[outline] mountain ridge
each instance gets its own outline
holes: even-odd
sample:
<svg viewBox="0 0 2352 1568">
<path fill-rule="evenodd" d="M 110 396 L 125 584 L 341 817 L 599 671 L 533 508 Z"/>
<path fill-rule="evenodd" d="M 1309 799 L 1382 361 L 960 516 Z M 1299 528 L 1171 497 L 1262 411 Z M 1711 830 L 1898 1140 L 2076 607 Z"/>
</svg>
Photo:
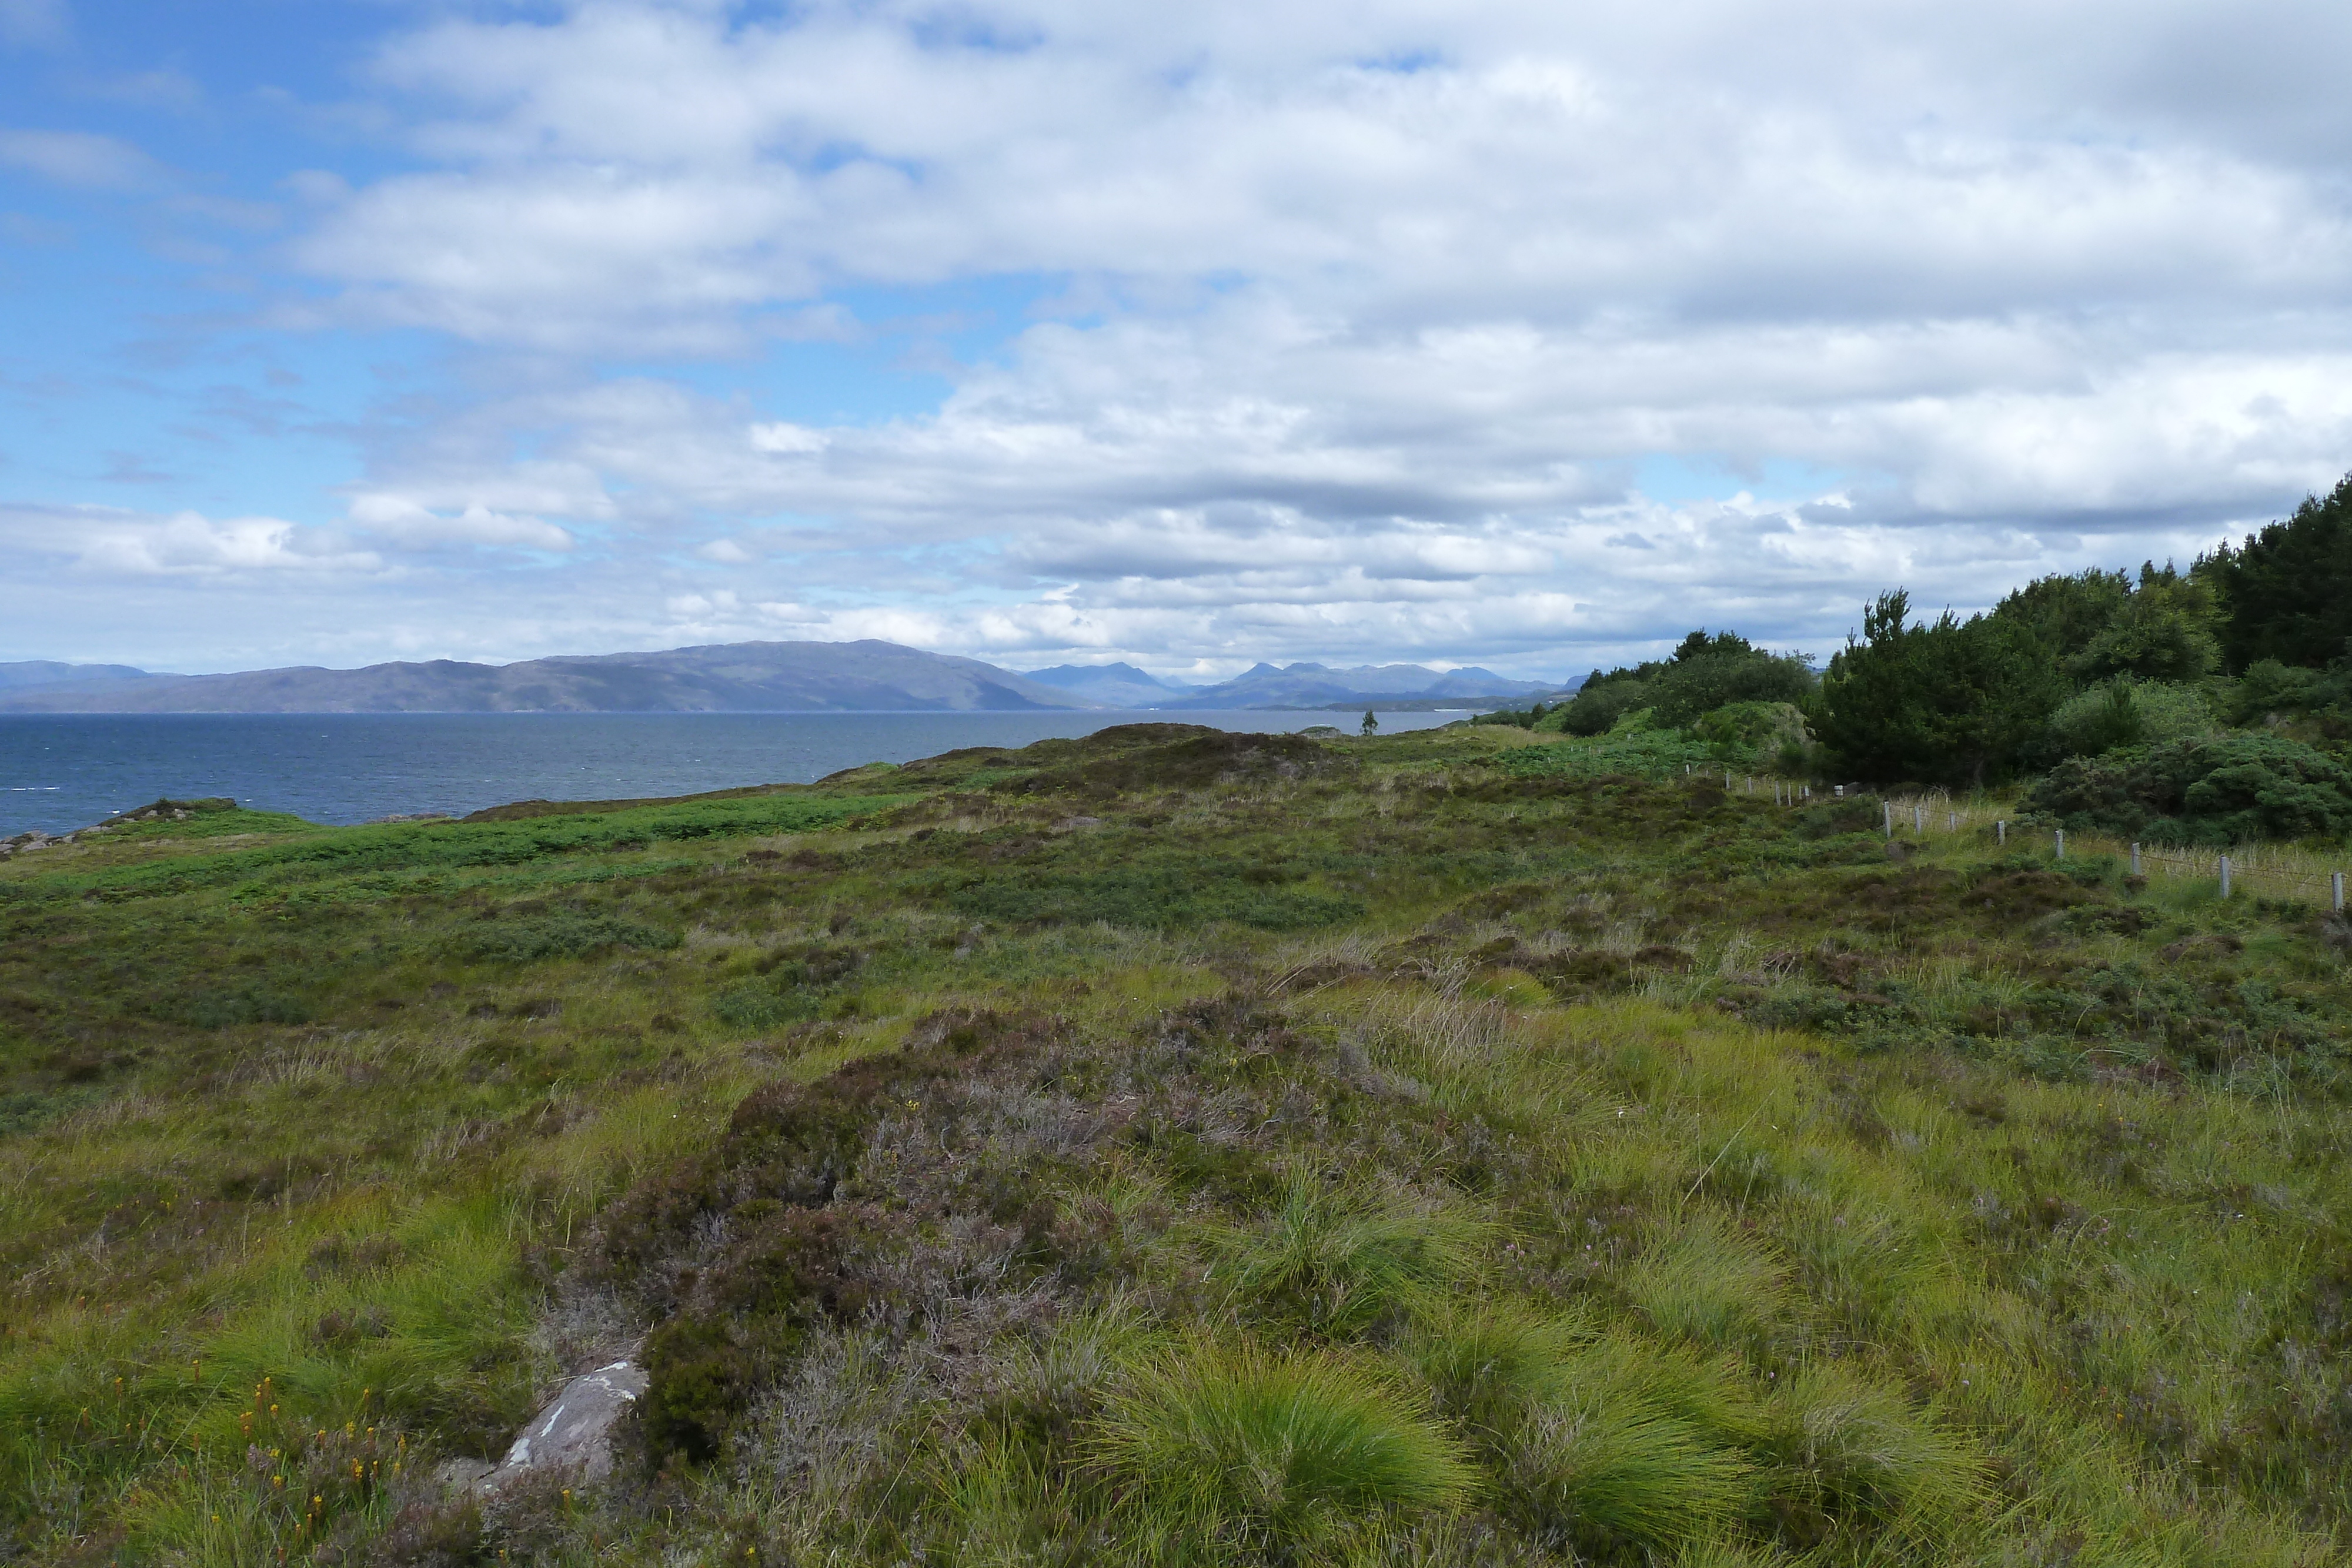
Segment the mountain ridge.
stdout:
<svg viewBox="0 0 2352 1568">
<path fill-rule="evenodd" d="M 1280 667 L 1264 660 L 1233 679 L 1202 687 L 1169 681 L 1128 664 L 1060 665 L 1023 674 L 982 661 L 872 639 L 849 642 L 752 642 L 597 654 L 559 654 L 499 665 L 455 660 L 393 661 L 346 670 L 300 666 L 198 675 L 156 674 L 124 665 L 79 665 L 41 660 L 0 665 L 0 713 L 741 712 L 1305 709 L 1360 702 L 1505 701 L 1559 690 L 1553 684 L 1511 680 L 1475 665 L 1443 672 L 1415 664 L 1332 667 L 1305 661 Z"/>
<path fill-rule="evenodd" d="M 875 639 L 845 643 L 749 643 L 593 655 L 558 655 L 499 665 L 453 661 L 391 662 L 348 671 L 308 667 L 0 689 L 0 711 L 67 713 L 488 712 L 1024 711 L 1081 709 L 1093 705 L 981 661 L 929 653 Z"/>
</svg>

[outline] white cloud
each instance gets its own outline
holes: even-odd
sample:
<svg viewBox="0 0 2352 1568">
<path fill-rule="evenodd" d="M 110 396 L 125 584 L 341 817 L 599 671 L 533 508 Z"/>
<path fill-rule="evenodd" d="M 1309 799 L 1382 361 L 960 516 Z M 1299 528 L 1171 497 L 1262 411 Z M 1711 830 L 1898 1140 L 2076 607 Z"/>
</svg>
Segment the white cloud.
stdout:
<svg viewBox="0 0 2352 1568">
<path fill-rule="evenodd" d="M 353 497 L 347 511 L 353 525 L 400 548 L 413 549 L 444 545 L 476 546 L 560 552 L 572 550 L 575 540 L 567 531 L 541 518 L 496 511 L 476 500 L 451 514 L 437 513 L 406 496 L 368 492 Z"/>
<path fill-rule="evenodd" d="M 138 190 L 156 183 L 162 176 L 162 167 L 134 145 L 115 137 L 79 131 L 0 129 L 0 163 L 21 169 L 64 185 L 101 190 Z"/>
<path fill-rule="evenodd" d="M 1136 7 L 995 0 L 941 13 L 829 0 L 755 15 L 716 5 L 604 0 L 577 7 L 440 11 L 378 52 L 366 113 L 409 154 L 401 172 L 291 172 L 289 256 L 310 285 L 279 320 L 418 328 L 463 346 L 449 392 L 405 398 L 373 441 L 347 516 L 373 549 L 456 572 L 470 549 L 531 553 L 573 601 L 530 622 L 578 635 L 881 635 L 976 653 L 1129 654 L 1161 669 L 1265 656 L 1502 660 L 1556 672 L 1706 622 L 1825 649 L 1870 592 L 1904 581 L 1924 601 L 1981 604 L 2033 572 L 2189 552 L 2352 467 L 2352 110 L 2325 64 L 2352 46 L 2352 12 L 2315 0 L 2087 0 L 2079 5 L 1819 0 L 1796 10 L 1701 0 L 1620 8 L 1423 0 Z M 793 378 L 795 343 L 872 348 L 877 296 L 990 282 L 1045 299 L 1009 338 L 923 367 L 951 383 L 937 406 L 835 422 Z M 135 149 L 0 138 L 0 157 L 99 183 Z M 1657 460 L 1722 479 L 1711 499 L 1657 476 Z"/>
<path fill-rule="evenodd" d="M 383 564 L 376 553 L 356 549 L 330 532 L 265 516 L 212 519 L 194 511 L 157 514 L 87 506 L 64 507 L 0 505 L 0 541 L 28 558 L 63 562 L 92 574 L 134 578 L 242 579 L 258 575 L 344 576 L 379 571 Z"/>
</svg>

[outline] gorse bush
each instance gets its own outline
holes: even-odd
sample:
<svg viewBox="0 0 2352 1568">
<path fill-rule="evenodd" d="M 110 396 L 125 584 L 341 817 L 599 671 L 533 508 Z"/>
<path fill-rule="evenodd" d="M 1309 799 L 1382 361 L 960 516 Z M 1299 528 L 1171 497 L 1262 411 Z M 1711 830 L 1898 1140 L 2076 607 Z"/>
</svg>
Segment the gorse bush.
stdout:
<svg viewBox="0 0 2352 1568">
<path fill-rule="evenodd" d="M 2078 758 L 2061 763 L 2026 793 L 2026 807 L 2068 828 L 2169 843 L 2222 845 L 2265 838 L 2342 837 L 2352 831 L 2352 771 L 2305 744 L 2274 736 L 2234 735 L 2216 738 L 2178 741 L 2095 758 Z"/>
</svg>

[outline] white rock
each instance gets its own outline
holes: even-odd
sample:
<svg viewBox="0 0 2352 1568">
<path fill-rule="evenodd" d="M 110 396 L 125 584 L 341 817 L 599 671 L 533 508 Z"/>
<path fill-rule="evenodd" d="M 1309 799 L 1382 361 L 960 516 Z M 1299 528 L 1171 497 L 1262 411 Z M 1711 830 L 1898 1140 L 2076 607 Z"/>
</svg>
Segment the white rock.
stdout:
<svg viewBox="0 0 2352 1568">
<path fill-rule="evenodd" d="M 526 1425 L 498 1466 L 473 1483 L 478 1491 L 492 1493 L 524 1474 L 559 1469 L 574 1472 L 582 1481 L 597 1481 L 610 1474 L 613 1465 L 610 1437 L 612 1427 L 647 1386 L 647 1374 L 631 1361 L 622 1360 L 570 1380 L 553 1400 Z"/>
</svg>

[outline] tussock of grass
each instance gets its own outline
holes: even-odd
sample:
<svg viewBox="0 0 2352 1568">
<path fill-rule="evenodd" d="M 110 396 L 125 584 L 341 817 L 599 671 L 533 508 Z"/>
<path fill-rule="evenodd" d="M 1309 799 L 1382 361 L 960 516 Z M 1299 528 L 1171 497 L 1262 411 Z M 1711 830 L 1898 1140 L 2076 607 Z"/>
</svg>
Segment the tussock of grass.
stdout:
<svg viewBox="0 0 2352 1568">
<path fill-rule="evenodd" d="M 1244 1343 L 1195 1341 L 1146 1369 L 1111 1402 L 1094 1444 L 1094 1457 L 1123 1487 L 1119 1528 L 1181 1552 L 1193 1542 L 1289 1550 L 1342 1532 L 1369 1514 L 1449 1509 L 1466 1500 L 1476 1480 L 1462 1454 L 1423 1411 L 1360 1364 L 1324 1352 L 1277 1355 Z"/>
<path fill-rule="evenodd" d="M 1540 1406 L 1529 1410 L 1500 1442 L 1498 1506 L 1542 1541 L 1606 1552 L 1613 1546 L 1664 1547 L 1712 1533 L 1747 1500 L 1747 1466 L 1737 1454 L 1706 1444 L 1691 1426 L 1641 1400 L 1572 1399 L 1567 1404 Z"/>
<path fill-rule="evenodd" d="M 1256 1227 L 1223 1232 L 1217 1268 L 1237 1308 L 1254 1316 L 1290 1319 L 1311 1332 L 1349 1338 L 1405 1312 L 1471 1273 L 1486 1230 L 1475 1221 L 1426 1200 L 1400 1200 L 1310 1174 L 1289 1180 L 1279 1203 Z"/>
<path fill-rule="evenodd" d="M 1916 1409 L 1899 1393 L 1832 1364 L 1821 1364 L 1799 1371 L 1767 1404 L 1767 1448 L 1780 1460 L 1775 1486 L 1786 1495 L 1834 1511 L 1857 1510 L 1879 1518 L 1924 1527 L 1945 1523 L 1982 1495 L 1985 1465 L 1969 1445 Z"/>
</svg>

